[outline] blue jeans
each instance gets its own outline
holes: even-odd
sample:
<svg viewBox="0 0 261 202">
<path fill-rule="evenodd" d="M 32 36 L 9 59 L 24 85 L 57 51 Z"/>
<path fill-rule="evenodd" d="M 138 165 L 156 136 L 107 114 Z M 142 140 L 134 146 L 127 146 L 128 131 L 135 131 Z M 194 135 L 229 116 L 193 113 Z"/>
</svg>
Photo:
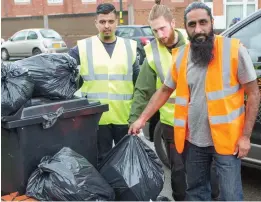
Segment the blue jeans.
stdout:
<svg viewBox="0 0 261 202">
<path fill-rule="evenodd" d="M 223 155 L 217 154 L 213 146 L 207 147 L 198 147 L 186 141 L 184 153 L 185 161 L 185 167 L 187 180 L 186 201 L 211 201 L 211 192 L 210 179 L 211 165 L 213 161 L 215 165 L 219 183 L 219 200 L 226 201 L 243 201 L 243 194 L 241 178 L 241 160 L 233 155 Z"/>
</svg>

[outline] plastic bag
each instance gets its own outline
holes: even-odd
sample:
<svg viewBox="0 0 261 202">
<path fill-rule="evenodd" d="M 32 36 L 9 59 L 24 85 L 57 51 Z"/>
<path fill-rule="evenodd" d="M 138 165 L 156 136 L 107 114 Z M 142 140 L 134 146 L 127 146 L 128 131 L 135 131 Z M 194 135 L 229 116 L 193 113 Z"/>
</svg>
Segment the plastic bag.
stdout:
<svg viewBox="0 0 261 202">
<path fill-rule="evenodd" d="M 80 78 L 79 71 L 77 68 L 77 64 L 75 59 L 70 56 L 66 53 L 53 53 L 49 54 L 42 54 L 38 55 L 15 62 L 17 66 L 27 68 L 29 69 L 29 73 L 34 81 L 35 85 L 35 89 L 33 95 L 35 97 L 46 97 L 50 99 L 71 99 L 76 91 L 80 88 L 79 84 Z"/>
<path fill-rule="evenodd" d="M 5 65 L 2 62 L 1 67 L 1 116 L 6 116 L 10 115 L 14 113 L 24 105 L 32 96 L 33 90 L 34 90 L 34 86 L 33 82 L 29 76 L 28 73 L 28 69 L 24 68 L 17 68 L 13 63 L 9 63 Z"/>
<path fill-rule="evenodd" d="M 58 201 L 81 201 L 85 200 L 89 201 L 102 200 L 114 200 L 115 195 L 113 190 L 95 168 L 82 156 L 70 149 L 70 148 L 65 147 L 52 157 L 44 157 L 38 167 L 29 178 L 26 191 L 26 195 L 37 199 L 41 201 L 51 201 L 49 200 Z"/>
<path fill-rule="evenodd" d="M 123 201 L 143 201 L 156 200 L 156 199 L 163 188 L 164 182 L 164 171 L 160 162 L 154 151 L 149 148 L 140 138 L 136 136 L 126 135 L 109 153 L 101 164 L 99 170 L 101 174 L 114 189 L 116 197 L 116 200 Z"/>
</svg>

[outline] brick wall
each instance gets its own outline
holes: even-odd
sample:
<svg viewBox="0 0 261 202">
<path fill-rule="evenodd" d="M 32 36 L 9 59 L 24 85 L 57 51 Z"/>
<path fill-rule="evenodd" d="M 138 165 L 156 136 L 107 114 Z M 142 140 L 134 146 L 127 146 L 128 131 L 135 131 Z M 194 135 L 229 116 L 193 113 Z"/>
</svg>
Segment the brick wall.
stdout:
<svg viewBox="0 0 261 202">
<path fill-rule="evenodd" d="M 49 16 L 48 19 L 49 28 L 56 30 L 64 39 L 68 47 L 71 47 L 75 45 L 77 40 L 81 39 L 97 34 L 97 30 L 94 24 L 95 16 L 93 12 L 88 14 L 83 14 L 63 15 Z M 43 18 L 38 16 L 38 17 L 35 16 L 33 17 L 6 18 L 1 19 L 2 23 L 1 28 L 2 37 L 6 40 L 10 37 L 16 32 L 23 29 L 34 28 L 44 28 L 44 23 Z M 127 12 L 123 12 L 124 23 L 128 24 L 128 17 Z"/>
</svg>

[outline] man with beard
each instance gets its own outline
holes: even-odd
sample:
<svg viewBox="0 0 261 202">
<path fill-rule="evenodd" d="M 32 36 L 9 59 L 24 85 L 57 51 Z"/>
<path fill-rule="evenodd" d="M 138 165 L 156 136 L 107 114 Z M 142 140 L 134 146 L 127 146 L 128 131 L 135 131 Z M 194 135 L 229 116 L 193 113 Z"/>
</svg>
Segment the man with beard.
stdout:
<svg viewBox="0 0 261 202">
<path fill-rule="evenodd" d="M 128 121 L 133 95 L 134 87 L 139 71 L 139 65 L 136 56 L 137 43 L 135 41 L 114 36 L 118 21 L 115 8 L 112 4 L 106 3 L 98 5 L 96 12 L 97 16 L 95 20 L 95 25 L 99 32 L 99 34 L 83 40 L 79 40 L 76 46 L 69 51 L 69 55 L 75 58 L 80 66 L 80 73 L 84 81 L 84 83 L 81 89 L 82 96 L 87 96 L 88 100 L 95 101 L 99 101 L 104 104 L 109 104 L 109 111 L 103 113 L 99 123 L 99 128 L 97 133 L 98 165 L 101 162 L 112 147 L 114 141 L 116 145 L 128 132 Z M 85 135 L 89 135 L 87 130 Z"/>
<path fill-rule="evenodd" d="M 180 31 L 175 28 L 175 21 L 171 11 L 166 5 L 160 5 L 160 0 L 156 0 L 155 4 L 150 12 L 148 21 L 155 36 L 155 40 L 152 41 L 144 47 L 146 56 L 142 66 L 136 83 L 133 101 L 129 121 L 130 124 L 136 121 L 148 103 L 153 94 L 161 87 L 163 83 L 171 65 L 171 49 L 176 47 L 183 46 L 187 37 L 184 37 Z M 173 192 L 172 197 L 177 201 L 184 200 L 185 196 L 186 184 L 184 166 L 182 158 L 180 154 L 178 154 L 175 148 L 173 140 L 173 119 L 175 95 L 173 92 L 168 101 L 160 110 L 160 129 L 163 136 L 168 157 L 171 169 L 171 184 Z M 150 119 L 150 125 L 155 125 L 157 122 L 153 124 Z"/>
<path fill-rule="evenodd" d="M 199 2 L 194 2 L 185 9 L 184 18 L 186 30 L 189 36 L 190 44 L 183 46 L 172 51 L 173 59 L 173 66 L 163 85 L 152 97 L 149 104 L 136 122 L 131 125 L 128 133 L 137 134 L 144 125 L 147 120 L 167 101 L 172 92 L 176 89 L 176 96 L 174 120 L 174 136 L 176 148 L 179 153 L 183 153 L 185 157 L 185 166 L 187 181 L 186 200 L 200 201 L 201 200 L 211 200 L 210 175 L 210 167 L 212 162 L 215 162 L 218 175 L 220 192 L 219 199 L 224 200 L 239 201 L 243 200 L 242 184 L 241 179 L 241 158 L 247 156 L 250 146 L 250 138 L 258 111 L 260 100 L 260 94 L 256 79 L 256 74 L 249 55 L 246 50 L 237 39 L 233 39 L 213 35 L 213 19 L 210 8 L 203 3 Z M 244 92 L 248 98 L 245 111 L 244 100 Z"/>
</svg>

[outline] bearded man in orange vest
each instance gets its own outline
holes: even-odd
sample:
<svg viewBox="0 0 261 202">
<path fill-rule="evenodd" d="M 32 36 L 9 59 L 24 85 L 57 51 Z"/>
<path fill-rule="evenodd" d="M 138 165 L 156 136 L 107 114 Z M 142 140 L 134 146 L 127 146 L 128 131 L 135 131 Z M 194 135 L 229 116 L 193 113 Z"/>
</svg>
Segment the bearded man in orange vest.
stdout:
<svg viewBox="0 0 261 202">
<path fill-rule="evenodd" d="M 250 138 L 258 111 L 260 100 L 260 94 L 256 79 L 256 74 L 252 63 L 247 51 L 240 43 L 238 39 L 232 39 L 214 35 L 213 26 L 213 17 L 211 13 L 211 9 L 205 4 L 200 2 L 194 2 L 185 9 L 184 19 L 185 27 L 189 37 L 190 43 L 181 47 L 172 50 L 173 61 L 173 65 L 162 87 L 154 94 L 146 108 L 137 121 L 132 124 L 129 129 L 129 133 L 134 134 L 138 134 L 140 130 L 151 116 L 166 102 L 173 91 L 176 90 L 176 94 L 174 120 L 174 134 L 175 144 L 178 152 L 184 154 L 185 160 L 185 166 L 187 181 L 186 200 L 199 201 L 211 200 L 210 175 L 210 167 L 212 162 L 215 161 L 218 176 L 220 191 L 219 200 L 239 201 L 243 200 L 243 195 L 241 177 L 241 158 L 247 156 L 250 146 Z M 246 109 L 244 103 L 244 93 L 248 97 Z"/>
</svg>

